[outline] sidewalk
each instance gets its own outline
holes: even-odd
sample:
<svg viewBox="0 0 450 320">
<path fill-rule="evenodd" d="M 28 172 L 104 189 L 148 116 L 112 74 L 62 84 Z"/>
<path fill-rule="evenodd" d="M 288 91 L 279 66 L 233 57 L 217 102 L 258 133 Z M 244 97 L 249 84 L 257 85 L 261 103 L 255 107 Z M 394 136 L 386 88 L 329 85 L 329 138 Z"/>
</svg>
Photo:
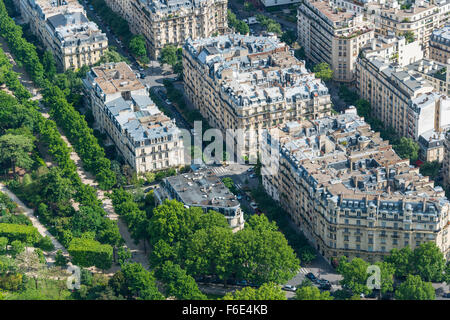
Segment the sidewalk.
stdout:
<svg viewBox="0 0 450 320">
<path fill-rule="evenodd" d="M 33 225 L 43 237 L 48 236 L 51 240 L 55 248 L 53 251 L 43 251 L 47 262 L 49 265 L 53 265 L 55 261 L 56 251 L 61 250 L 64 256 L 68 257 L 69 255 L 65 247 L 62 246 L 59 242 L 48 230 L 36 217 L 33 209 L 28 208 L 18 197 L 7 188 L 4 184 L 0 183 L 0 191 L 5 194 L 13 201 L 18 204 L 19 208 L 21 208 L 24 215 L 28 217 L 31 221 Z"/>
</svg>

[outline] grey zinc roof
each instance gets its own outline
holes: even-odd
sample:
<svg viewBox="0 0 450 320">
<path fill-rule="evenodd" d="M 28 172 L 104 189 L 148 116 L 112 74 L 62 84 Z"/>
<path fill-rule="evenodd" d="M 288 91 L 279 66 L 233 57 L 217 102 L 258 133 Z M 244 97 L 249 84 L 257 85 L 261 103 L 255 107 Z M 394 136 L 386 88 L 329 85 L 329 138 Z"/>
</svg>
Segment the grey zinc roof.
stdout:
<svg viewBox="0 0 450 320">
<path fill-rule="evenodd" d="M 76 13 L 65 14 L 67 15 L 61 14 L 59 14 L 48 18 L 48 21 L 51 26 L 55 29 L 61 26 L 64 26 L 72 24 L 83 23 L 88 23 L 89 21 L 83 14 L 79 12 L 74 12 Z"/>
</svg>

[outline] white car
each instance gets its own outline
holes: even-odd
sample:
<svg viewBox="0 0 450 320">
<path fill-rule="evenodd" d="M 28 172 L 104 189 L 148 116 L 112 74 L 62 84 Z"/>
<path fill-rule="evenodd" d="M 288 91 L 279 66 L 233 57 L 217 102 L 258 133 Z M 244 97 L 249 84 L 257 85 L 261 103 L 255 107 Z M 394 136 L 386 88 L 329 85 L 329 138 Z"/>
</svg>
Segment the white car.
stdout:
<svg viewBox="0 0 450 320">
<path fill-rule="evenodd" d="M 284 285 L 282 289 L 288 291 L 292 291 L 294 292 L 298 289 L 294 286 L 290 285 Z"/>
<path fill-rule="evenodd" d="M 170 100 L 168 99 L 166 99 L 165 102 L 166 104 L 171 105 L 172 104 Z"/>
<path fill-rule="evenodd" d="M 257 205 L 255 202 L 251 202 L 250 205 L 252 208 L 253 209 L 257 209 L 258 206 Z"/>
</svg>

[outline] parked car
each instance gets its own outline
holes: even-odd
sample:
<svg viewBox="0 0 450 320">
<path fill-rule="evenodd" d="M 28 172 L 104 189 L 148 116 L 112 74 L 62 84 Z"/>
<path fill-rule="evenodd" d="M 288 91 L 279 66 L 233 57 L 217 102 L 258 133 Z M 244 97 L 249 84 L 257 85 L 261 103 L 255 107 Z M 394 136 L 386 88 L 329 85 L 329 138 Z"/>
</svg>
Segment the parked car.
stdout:
<svg viewBox="0 0 450 320">
<path fill-rule="evenodd" d="M 237 200 L 242 200 L 242 195 L 239 194 L 236 196 Z"/>
<path fill-rule="evenodd" d="M 257 210 L 257 204 L 255 202 L 251 202 L 250 204 L 251 208 L 255 210 L 256 208 Z"/>
<path fill-rule="evenodd" d="M 290 285 L 285 285 L 281 288 L 286 291 L 290 291 L 294 292 L 298 289 L 294 286 Z"/>
<path fill-rule="evenodd" d="M 141 78 L 144 79 L 145 79 L 146 75 L 145 73 L 140 73 Z"/>
<path fill-rule="evenodd" d="M 306 277 L 312 281 L 315 282 L 317 281 L 317 277 L 312 273 L 311 272 L 307 274 L 306 273 Z"/>
<path fill-rule="evenodd" d="M 166 104 L 171 105 L 172 104 L 170 100 L 168 99 L 166 99 L 165 102 Z"/>
<path fill-rule="evenodd" d="M 256 174 L 252 173 L 252 175 L 251 173 L 249 177 L 252 178 L 256 178 Z"/>
<path fill-rule="evenodd" d="M 324 290 L 330 290 L 332 288 L 331 284 L 328 280 L 324 279 L 318 279 L 317 282 L 319 285 L 319 289 Z"/>
<path fill-rule="evenodd" d="M 251 172 L 255 169 L 252 167 L 248 169 L 247 168 L 247 172 Z"/>
<path fill-rule="evenodd" d="M 239 280 L 241 281 L 237 281 L 236 284 L 240 286 L 247 286 L 248 284 L 249 283 L 245 280 Z"/>
<path fill-rule="evenodd" d="M 450 292 L 446 292 L 448 293 L 444 293 L 442 296 L 445 298 L 450 298 Z"/>
</svg>

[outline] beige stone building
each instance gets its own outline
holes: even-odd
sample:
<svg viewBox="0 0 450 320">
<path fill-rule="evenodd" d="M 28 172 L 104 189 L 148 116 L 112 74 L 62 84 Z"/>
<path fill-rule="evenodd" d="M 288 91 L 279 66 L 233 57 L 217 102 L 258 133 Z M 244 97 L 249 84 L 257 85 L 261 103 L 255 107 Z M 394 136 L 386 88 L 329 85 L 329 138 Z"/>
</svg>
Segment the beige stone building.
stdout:
<svg viewBox="0 0 450 320">
<path fill-rule="evenodd" d="M 441 63 L 435 60 L 428 59 L 424 58 L 406 66 L 407 70 L 411 72 L 415 72 L 423 76 L 423 78 L 429 82 L 434 88 L 437 91 L 448 96 L 450 92 L 450 75 L 447 71 L 447 64 Z"/>
<path fill-rule="evenodd" d="M 397 36 L 390 34 L 387 36 L 378 35 L 370 40 L 366 45 L 361 48 L 360 56 L 368 58 L 375 56 L 387 62 L 397 63 L 400 66 L 405 66 L 413 63 L 423 58 L 423 54 L 419 42 L 415 41 L 411 43 L 406 43 L 406 39 L 401 36 Z"/>
<path fill-rule="evenodd" d="M 450 60 L 450 25 L 448 25 L 443 28 L 433 31 L 430 40 L 430 58 L 441 63 L 447 64 Z"/>
<path fill-rule="evenodd" d="M 371 3 L 365 6 L 368 18 L 376 27 L 377 34 L 388 35 L 388 32 L 392 32 L 399 37 L 407 32 L 413 33 L 414 37 L 421 45 L 425 57 L 428 57 L 429 51 L 430 38 L 434 30 L 443 26 L 447 20 L 450 9 L 450 4 L 445 1 L 436 1 L 431 3 L 421 0 L 416 2 L 408 9 L 401 9 L 397 1 L 392 1 L 381 3 Z"/>
<path fill-rule="evenodd" d="M 351 82 L 355 80 L 356 62 L 360 49 L 374 37 L 374 27 L 364 19 L 364 14 L 356 11 L 352 11 L 335 3 L 318 0 L 305 0 L 298 6 L 298 23 L 297 27 L 298 35 L 298 42 L 304 47 L 306 56 L 315 63 L 324 62 L 328 63 L 334 71 L 333 78 L 338 81 Z"/>
<path fill-rule="evenodd" d="M 224 131 L 242 129 L 246 144 L 240 149 L 243 155 L 254 156 L 258 145 L 258 137 L 264 130 L 288 121 L 308 118 L 313 119 L 331 113 L 331 102 L 328 90 L 324 83 L 305 68 L 304 61 L 297 60 L 288 46 L 274 37 L 259 37 L 228 34 L 228 35 L 196 40 L 187 40 L 183 52 L 184 82 L 186 95 L 211 126 Z"/>
<path fill-rule="evenodd" d="M 378 118 L 387 126 L 391 127 L 401 136 L 411 138 L 419 142 L 421 149 L 421 159 L 427 161 L 442 160 L 443 148 L 441 132 L 450 125 L 450 100 L 446 94 L 439 93 L 430 82 L 425 79 L 419 72 L 409 66 L 401 67 L 396 64 L 388 63 L 376 56 L 367 58 L 363 56 L 358 60 L 357 77 L 357 87 L 359 95 L 364 99 L 370 102 L 372 115 Z M 420 62 L 415 63 L 420 67 Z"/>
<path fill-rule="evenodd" d="M 128 164 L 138 173 L 161 170 L 171 168 L 178 168 L 187 164 L 188 158 L 186 157 L 184 145 L 180 129 L 175 125 L 175 121 L 163 114 L 150 99 L 148 89 L 137 79 L 135 74 L 125 62 L 106 64 L 92 68 L 83 81 L 85 96 L 101 131 L 106 133 Z"/>
<path fill-rule="evenodd" d="M 99 61 L 104 52 L 108 47 L 108 40 L 105 34 L 101 32 L 96 24 L 88 20 L 84 8 L 75 0 L 20 0 L 19 5 L 19 9 L 25 22 L 29 23 L 32 31 L 43 43 L 45 47 L 52 52 L 59 68 L 63 70 L 72 69 L 77 69 L 85 65 L 92 65 Z"/>
<path fill-rule="evenodd" d="M 448 132 L 447 132 L 445 137 L 444 144 L 444 151 L 445 153 L 442 167 L 443 181 L 446 188 L 450 188 L 450 133 Z"/>
<path fill-rule="evenodd" d="M 383 141 L 356 113 L 355 108 L 343 114 L 309 121 L 291 123 L 273 130 L 262 145 L 274 159 L 273 166 L 278 166 L 278 174 L 265 174 L 267 167 L 262 168 L 264 188 L 289 214 L 294 222 L 328 261 L 332 262 L 344 255 L 350 258 L 359 257 L 371 262 L 380 260 L 394 248 L 400 249 L 407 246 L 413 249 L 425 242 L 433 241 L 440 248 L 446 259 L 450 260 L 449 217 L 450 205 L 441 187 L 434 187 L 434 182 L 419 174 L 419 169 L 409 165 L 409 159 L 400 159 L 387 141 Z M 274 157 L 275 152 L 280 156 Z"/>
<path fill-rule="evenodd" d="M 169 44 L 180 46 L 189 38 L 195 39 L 204 38 L 219 34 L 223 34 L 227 28 L 227 0 L 114 0 L 106 0 L 107 4 L 129 22 L 131 32 L 137 34 L 141 34 L 145 37 L 149 50 L 150 55 L 154 58 L 157 58 L 161 49 Z"/>
</svg>

